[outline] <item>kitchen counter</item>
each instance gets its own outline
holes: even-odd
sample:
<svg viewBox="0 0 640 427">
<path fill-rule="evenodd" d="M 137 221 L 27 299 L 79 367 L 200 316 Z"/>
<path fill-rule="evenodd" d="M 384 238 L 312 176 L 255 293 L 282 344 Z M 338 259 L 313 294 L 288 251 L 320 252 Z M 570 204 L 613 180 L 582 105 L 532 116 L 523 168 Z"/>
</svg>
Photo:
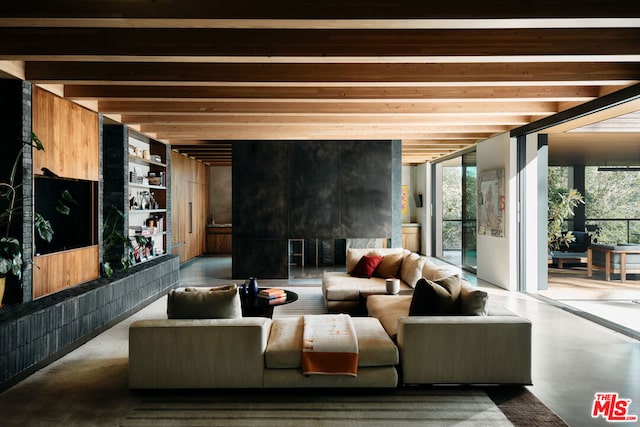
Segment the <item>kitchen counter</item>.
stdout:
<svg viewBox="0 0 640 427">
<path fill-rule="evenodd" d="M 216 254 L 232 254 L 232 224 L 208 224 L 206 227 L 206 247 L 207 253 Z"/>
</svg>

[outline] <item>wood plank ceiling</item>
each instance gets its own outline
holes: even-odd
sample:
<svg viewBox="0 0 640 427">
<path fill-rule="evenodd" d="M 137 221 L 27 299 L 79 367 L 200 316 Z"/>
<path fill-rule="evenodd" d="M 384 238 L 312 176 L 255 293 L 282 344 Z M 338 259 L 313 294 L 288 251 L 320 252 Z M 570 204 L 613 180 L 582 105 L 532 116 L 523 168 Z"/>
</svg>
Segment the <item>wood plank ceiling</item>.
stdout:
<svg viewBox="0 0 640 427">
<path fill-rule="evenodd" d="M 167 143 L 180 152 L 212 165 L 228 165 L 231 161 L 231 144 L 236 140 L 401 139 L 403 164 L 429 162 L 488 138 L 640 81 L 640 3 L 636 0 L 587 0 L 580 2 L 549 0 L 526 2 L 516 0 L 439 2 L 370 0 L 290 1 L 236 0 L 224 3 L 207 0 L 57 0 L 10 0 L 0 9 L 0 71 L 34 82 Z"/>
</svg>

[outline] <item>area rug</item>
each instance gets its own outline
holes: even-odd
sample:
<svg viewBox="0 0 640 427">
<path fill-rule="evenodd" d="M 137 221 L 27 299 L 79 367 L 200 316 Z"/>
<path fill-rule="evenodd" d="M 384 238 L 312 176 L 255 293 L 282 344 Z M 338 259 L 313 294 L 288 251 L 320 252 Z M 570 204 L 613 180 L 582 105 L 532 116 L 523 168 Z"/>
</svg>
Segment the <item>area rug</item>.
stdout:
<svg viewBox="0 0 640 427">
<path fill-rule="evenodd" d="M 319 286 L 304 286 L 292 287 L 288 286 L 284 288 L 298 294 L 298 300 L 290 304 L 275 307 L 274 310 L 273 318 L 289 317 L 298 316 L 305 314 L 324 314 L 326 311 L 321 289 Z"/>
<path fill-rule="evenodd" d="M 401 390 L 383 392 L 379 391 L 350 391 L 346 390 L 330 391 L 303 390 L 287 391 L 232 391 L 212 393 L 160 394 L 149 396 L 141 400 L 140 405 L 128 415 L 121 425 L 125 427 L 202 426 L 224 426 L 228 427 L 251 426 L 304 427 L 308 426 L 375 427 L 437 425 L 509 426 L 513 425 L 482 390 Z"/>
</svg>

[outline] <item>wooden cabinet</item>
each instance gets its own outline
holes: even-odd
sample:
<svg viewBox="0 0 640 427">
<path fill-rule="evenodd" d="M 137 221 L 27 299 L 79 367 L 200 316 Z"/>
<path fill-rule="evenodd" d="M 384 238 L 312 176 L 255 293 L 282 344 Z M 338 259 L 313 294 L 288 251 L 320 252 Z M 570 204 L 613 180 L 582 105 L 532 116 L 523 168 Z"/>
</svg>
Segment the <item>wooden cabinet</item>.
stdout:
<svg viewBox="0 0 640 427">
<path fill-rule="evenodd" d="M 98 183 L 100 179 L 99 132 L 100 123 L 98 114 L 68 101 L 34 85 L 32 91 L 32 129 L 44 146 L 44 151 L 33 150 L 33 183 L 34 212 L 43 215 L 51 224 L 54 231 L 54 237 L 50 245 L 41 240 L 34 234 L 32 241 L 34 250 L 32 276 L 32 298 L 39 298 L 99 277 L 98 221 L 96 212 Z M 71 211 L 68 216 L 56 214 L 48 196 L 59 191 L 66 190 L 76 199 L 76 204 L 70 204 Z M 46 176 L 43 167 L 54 173 L 55 177 Z"/>
<path fill-rule="evenodd" d="M 232 230 L 231 226 L 222 226 L 214 225 L 212 226 L 207 226 L 207 241 L 206 245 L 207 253 L 216 254 L 232 254 Z"/>
<path fill-rule="evenodd" d="M 209 166 L 183 155 L 171 152 L 171 170 L 172 174 L 171 185 L 171 215 L 172 219 L 171 244 L 173 254 L 179 255 L 181 264 L 206 252 L 206 227 L 208 215 L 209 197 Z"/>
<path fill-rule="evenodd" d="M 420 224 L 410 223 L 412 224 L 403 224 L 402 229 L 402 247 L 409 250 L 413 252 L 420 253 L 421 247 L 421 228 Z"/>
</svg>

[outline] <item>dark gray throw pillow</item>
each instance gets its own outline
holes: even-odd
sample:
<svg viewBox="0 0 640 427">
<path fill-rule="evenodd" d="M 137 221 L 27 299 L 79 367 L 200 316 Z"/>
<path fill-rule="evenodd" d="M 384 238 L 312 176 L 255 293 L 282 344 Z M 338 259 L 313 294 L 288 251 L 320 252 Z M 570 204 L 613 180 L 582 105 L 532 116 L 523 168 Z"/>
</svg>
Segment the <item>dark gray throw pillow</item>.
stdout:
<svg viewBox="0 0 640 427">
<path fill-rule="evenodd" d="M 213 319 L 236 318 L 242 317 L 241 304 L 237 286 L 234 284 L 213 288 L 187 288 L 184 290 L 171 290 L 168 295 L 167 314 L 169 319 Z"/>
<path fill-rule="evenodd" d="M 437 281 L 432 281 L 422 278 L 416 283 L 409 309 L 409 316 L 441 315 L 454 315 L 459 313 L 458 303 L 461 287 L 460 277 L 457 274 Z"/>
</svg>

